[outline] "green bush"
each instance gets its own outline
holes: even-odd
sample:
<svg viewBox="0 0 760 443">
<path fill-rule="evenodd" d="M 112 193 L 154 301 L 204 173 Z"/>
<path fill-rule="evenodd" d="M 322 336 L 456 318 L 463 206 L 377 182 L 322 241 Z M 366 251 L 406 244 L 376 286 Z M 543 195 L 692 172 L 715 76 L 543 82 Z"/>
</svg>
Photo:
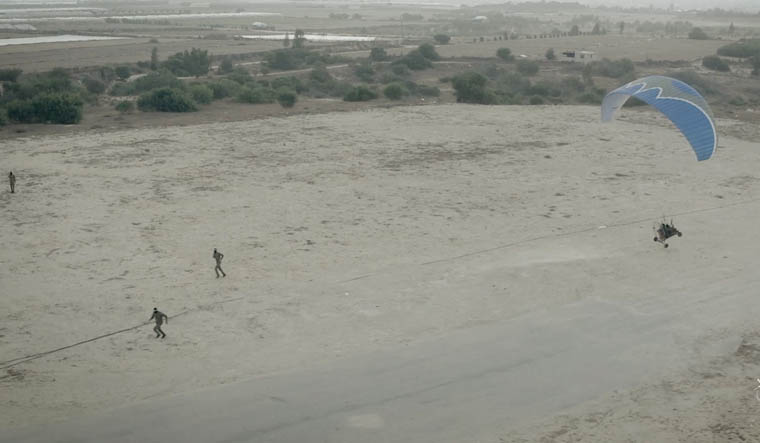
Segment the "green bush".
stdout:
<svg viewBox="0 0 760 443">
<path fill-rule="evenodd" d="M 496 83 L 499 91 L 515 95 L 526 93 L 531 86 L 530 80 L 519 73 L 515 72 L 507 72 L 499 77 Z"/>
<path fill-rule="evenodd" d="M 211 89 L 214 99 L 220 99 L 228 97 L 232 97 L 237 96 L 240 92 L 242 88 L 240 84 L 234 81 L 227 79 L 220 79 L 213 82 L 208 83 L 207 87 Z"/>
<path fill-rule="evenodd" d="M 12 82 L 16 82 L 19 77 L 23 71 L 20 69 L 13 68 L 9 69 L 0 69 L 0 81 Z"/>
<path fill-rule="evenodd" d="M 427 59 L 431 61 L 435 61 L 440 60 L 440 56 L 436 51 L 434 46 L 429 43 L 424 43 L 417 48 L 423 56 Z"/>
<path fill-rule="evenodd" d="M 718 87 L 712 82 L 699 75 L 699 74 L 693 71 L 678 71 L 669 73 L 669 76 L 685 82 L 694 88 L 703 95 L 717 94 L 719 91 Z"/>
<path fill-rule="evenodd" d="M 118 102 L 115 106 L 115 110 L 123 114 L 128 113 L 133 111 L 135 107 L 134 102 L 127 100 L 126 100 Z"/>
<path fill-rule="evenodd" d="M 105 92 L 106 86 L 104 83 L 96 79 L 89 77 L 83 77 L 82 82 L 87 90 L 89 92 L 93 94 L 101 94 Z"/>
<path fill-rule="evenodd" d="M 742 39 L 737 42 L 732 43 L 721 47 L 717 50 L 717 54 L 721 56 L 743 58 L 747 58 L 760 55 L 760 39 Z"/>
<path fill-rule="evenodd" d="M 4 108 L 0 108 L 0 127 L 5 126 L 8 122 L 6 111 Z"/>
<path fill-rule="evenodd" d="M 192 99 L 184 90 L 173 88 L 164 87 L 164 88 L 155 89 L 145 93 L 140 96 L 137 103 L 138 108 L 142 111 L 177 112 L 188 112 L 197 111 L 196 103 Z"/>
<path fill-rule="evenodd" d="M 283 88 L 294 90 L 298 94 L 308 91 L 307 87 L 298 77 L 292 76 L 283 77 L 276 77 L 271 83 L 271 87 L 276 90 Z"/>
<path fill-rule="evenodd" d="M 548 48 L 545 54 L 545 58 L 548 60 L 555 60 L 556 58 L 556 56 L 553 48 Z"/>
<path fill-rule="evenodd" d="M 702 29 L 698 27 L 693 27 L 695 28 L 692 28 L 688 35 L 689 40 L 690 39 L 701 40 L 705 40 L 709 39 L 709 37 Z"/>
<path fill-rule="evenodd" d="M 377 93 L 371 90 L 365 86 L 357 86 L 350 89 L 344 96 L 344 101 L 358 102 L 359 101 L 367 101 L 375 99 L 378 97 Z"/>
<path fill-rule="evenodd" d="M 411 72 L 407 66 L 408 65 L 404 64 L 398 63 L 400 64 L 395 64 L 391 66 L 391 69 L 392 73 L 398 76 L 405 77 L 403 76 L 408 76 Z"/>
<path fill-rule="evenodd" d="M 192 98 L 196 103 L 201 104 L 207 104 L 211 103 L 214 97 L 214 94 L 211 88 L 203 84 L 195 84 L 190 86 L 189 91 Z"/>
<path fill-rule="evenodd" d="M 239 84 L 239 85 L 243 85 L 253 81 L 253 78 L 247 70 L 241 67 L 239 67 L 234 69 L 232 73 L 227 76 L 227 79 L 231 80 Z"/>
<path fill-rule="evenodd" d="M 208 74 L 210 65 L 210 61 L 207 50 L 203 50 L 193 47 L 190 51 L 186 50 L 170 56 L 162 65 L 177 76 L 199 76 Z"/>
<path fill-rule="evenodd" d="M 437 34 L 432 38 L 439 44 L 443 45 L 448 44 L 451 38 L 451 37 L 445 34 Z"/>
<path fill-rule="evenodd" d="M 117 66 L 114 70 L 115 73 L 120 79 L 125 80 L 130 77 L 131 71 L 130 67 L 126 66 Z"/>
<path fill-rule="evenodd" d="M 35 112 L 32 106 L 31 100 L 13 100 L 7 104 L 6 112 L 9 120 L 21 123 L 31 123 L 35 122 Z"/>
<path fill-rule="evenodd" d="M 440 96 L 440 90 L 438 87 L 432 86 L 423 85 L 419 85 L 417 89 L 417 93 L 423 96 L 433 97 L 437 97 Z"/>
<path fill-rule="evenodd" d="M 496 53 L 497 56 L 503 60 L 509 62 L 514 61 L 515 57 L 512 54 L 510 49 L 508 48 L 499 48 Z"/>
<path fill-rule="evenodd" d="M 8 107 L 8 113 L 10 118 L 19 122 L 36 123 L 74 124 L 80 122 L 82 117 L 83 103 L 80 95 L 69 93 L 43 93 L 36 96 L 30 100 L 11 102 Z"/>
<path fill-rule="evenodd" d="M 366 63 L 367 64 L 362 64 L 356 67 L 354 70 L 355 75 L 362 81 L 368 83 L 373 81 L 375 72 L 370 64 Z"/>
<path fill-rule="evenodd" d="M 529 104 L 532 105 L 539 105 L 544 104 L 544 101 L 542 97 L 538 96 L 531 96 L 529 100 Z"/>
<path fill-rule="evenodd" d="M 517 71 L 522 74 L 528 76 L 532 76 L 538 73 L 539 69 L 539 65 L 537 62 L 529 60 L 519 60 L 517 63 Z"/>
<path fill-rule="evenodd" d="M 455 92 L 458 102 L 484 104 L 494 104 L 496 101 L 494 94 L 486 89 L 487 78 L 480 74 L 475 72 L 467 72 L 462 74 L 455 76 L 452 81 Z"/>
<path fill-rule="evenodd" d="M 570 77 L 564 77 L 560 83 L 563 90 L 574 93 L 580 93 L 585 91 L 586 86 L 582 80 L 577 77 L 572 76 Z"/>
<path fill-rule="evenodd" d="M 600 61 L 590 63 L 586 65 L 591 70 L 593 74 L 606 77 L 615 78 L 620 78 L 634 73 L 635 69 L 633 62 L 629 59 L 625 58 L 618 60 L 610 60 L 605 58 Z"/>
<path fill-rule="evenodd" d="M 393 83 L 383 88 L 383 93 L 388 99 L 395 100 L 399 100 L 409 93 L 403 86 L 397 83 Z"/>
<path fill-rule="evenodd" d="M 706 68 L 711 70 L 723 72 L 729 72 L 730 70 L 729 66 L 723 59 L 716 55 L 712 55 L 708 56 L 705 56 L 702 61 L 702 65 Z"/>
<path fill-rule="evenodd" d="M 282 88 L 277 91 L 277 101 L 282 107 L 289 108 L 293 107 L 297 101 L 297 95 L 295 91 L 286 88 Z"/>
<path fill-rule="evenodd" d="M 184 89 L 185 85 L 172 74 L 169 71 L 163 70 L 156 72 L 152 72 L 131 82 L 114 84 L 109 93 L 113 96 L 121 96 L 134 95 L 160 88 Z"/>
<path fill-rule="evenodd" d="M 225 57 L 220 64 L 219 68 L 219 72 L 222 74 L 227 74 L 232 72 L 234 68 L 233 62 L 232 61 L 229 57 Z"/>
<path fill-rule="evenodd" d="M 373 47 L 370 52 L 369 59 L 369 60 L 374 61 L 384 61 L 388 59 L 388 56 L 384 48 L 378 47 Z"/>
<path fill-rule="evenodd" d="M 411 51 L 403 57 L 393 63 L 394 65 L 403 64 L 408 68 L 412 70 L 423 70 L 432 67 L 432 62 L 426 57 L 422 53 L 419 49 L 416 49 Z"/>
<path fill-rule="evenodd" d="M 251 104 L 263 104 L 274 103 L 277 97 L 274 90 L 258 85 L 254 86 L 244 87 L 237 97 L 238 101 Z"/>
</svg>

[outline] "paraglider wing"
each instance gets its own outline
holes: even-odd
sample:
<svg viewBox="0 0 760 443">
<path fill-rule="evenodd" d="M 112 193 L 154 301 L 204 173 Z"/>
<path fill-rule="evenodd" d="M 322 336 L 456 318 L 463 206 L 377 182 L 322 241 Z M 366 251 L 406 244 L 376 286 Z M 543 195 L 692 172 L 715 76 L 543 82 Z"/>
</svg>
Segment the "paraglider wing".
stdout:
<svg viewBox="0 0 760 443">
<path fill-rule="evenodd" d="M 656 108 L 675 124 L 687 139 L 695 152 L 699 161 L 709 159 L 713 154 L 717 146 L 717 134 L 710 109 L 706 101 L 694 88 L 679 80 L 663 76 L 649 76 L 631 82 L 612 91 L 605 96 L 601 107 L 603 121 L 611 121 L 616 111 L 632 96 L 637 98 Z"/>
</svg>

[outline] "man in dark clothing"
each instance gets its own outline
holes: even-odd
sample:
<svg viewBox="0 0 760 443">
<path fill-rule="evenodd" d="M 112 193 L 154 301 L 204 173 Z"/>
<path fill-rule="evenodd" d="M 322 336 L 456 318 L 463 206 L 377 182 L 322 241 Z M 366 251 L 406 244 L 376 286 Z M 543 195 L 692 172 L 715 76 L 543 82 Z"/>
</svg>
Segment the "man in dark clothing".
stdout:
<svg viewBox="0 0 760 443">
<path fill-rule="evenodd" d="M 16 178 L 12 171 L 8 174 L 11 192 L 11 193 L 15 193 L 15 188 Z"/>
<path fill-rule="evenodd" d="M 168 325 L 168 317 L 163 313 L 159 311 L 154 307 L 152 316 L 149 320 L 155 320 L 155 326 L 153 329 L 156 334 L 156 338 L 160 337 L 165 339 L 166 335 L 162 330 L 161 327 L 165 320 Z"/>
<path fill-rule="evenodd" d="M 222 253 L 218 252 L 216 248 L 215 248 L 213 252 L 213 258 L 215 259 L 216 263 L 215 271 L 216 273 L 216 277 L 219 278 L 219 274 L 221 271 L 222 276 L 226 278 L 226 275 L 222 269 L 221 266 L 221 262 L 224 256 Z"/>
</svg>

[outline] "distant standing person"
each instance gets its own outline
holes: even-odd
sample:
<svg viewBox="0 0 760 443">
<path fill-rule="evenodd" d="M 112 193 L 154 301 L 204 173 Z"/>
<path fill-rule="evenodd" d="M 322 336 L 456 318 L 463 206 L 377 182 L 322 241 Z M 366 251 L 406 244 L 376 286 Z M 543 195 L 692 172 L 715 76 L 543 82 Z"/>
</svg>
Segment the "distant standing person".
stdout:
<svg viewBox="0 0 760 443">
<path fill-rule="evenodd" d="M 11 193 L 15 193 L 15 188 L 16 178 L 12 171 L 10 171 L 8 176 L 10 185 Z"/>
<path fill-rule="evenodd" d="M 216 273 L 216 277 L 219 278 L 219 274 L 221 271 L 222 276 L 226 278 L 226 275 L 222 269 L 221 267 L 221 263 L 224 256 L 221 252 L 218 252 L 216 248 L 215 248 L 213 252 L 213 258 L 215 259 L 216 263 L 215 271 Z"/>
<path fill-rule="evenodd" d="M 165 320 L 168 325 L 168 317 L 163 313 L 159 311 L 154 307 L 152 316 L 149 320 L 155 320 L 155 326 L 153 329 L 156 334 L 156 338 L 160 337 L 165 339 L 166 335 L 162 330 L 161 327 Z"/>
</svg>

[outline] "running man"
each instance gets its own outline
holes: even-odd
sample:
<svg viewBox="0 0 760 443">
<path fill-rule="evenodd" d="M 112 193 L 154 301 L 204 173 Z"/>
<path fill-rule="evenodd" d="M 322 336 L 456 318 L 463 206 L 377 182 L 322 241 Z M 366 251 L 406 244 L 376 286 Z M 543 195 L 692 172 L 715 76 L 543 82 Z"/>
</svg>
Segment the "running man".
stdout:
<svg viewBox="0 0 760 443">
<path fill-rule="evenodd" d="M 166 337 L 166 334 L 162 331 L 161 326 L 165 320 L 168 325 L 168 316 L 165 314 L 159 311 L 154 306 L 152 317 L 148 320 L 155 320 L 155 326 L 153 329 L 156 334 L 156 338 L 162 337 L 162 339 Z"/>
<path fill-rule="evenodd" d="M 216 273 L 216 277 L 219 278 L 219 274 L 221 271 L 222 276 L 226 278 L 226 275 L 222 269 L 221 267 L 221 263 L 224 256 L 222 253 L 218 252 L 216 248 L 215 248 L 213 252 L 213 258 L 215 259 L 216 263 L 215 271 Z"/>
<path fill-rule="evenodd" d="M 11 193 L 15 193 L 15 188 L 16 178 L 12 171 L 10 171 L 8 176 L 10 185 Z"/>
</svg>

